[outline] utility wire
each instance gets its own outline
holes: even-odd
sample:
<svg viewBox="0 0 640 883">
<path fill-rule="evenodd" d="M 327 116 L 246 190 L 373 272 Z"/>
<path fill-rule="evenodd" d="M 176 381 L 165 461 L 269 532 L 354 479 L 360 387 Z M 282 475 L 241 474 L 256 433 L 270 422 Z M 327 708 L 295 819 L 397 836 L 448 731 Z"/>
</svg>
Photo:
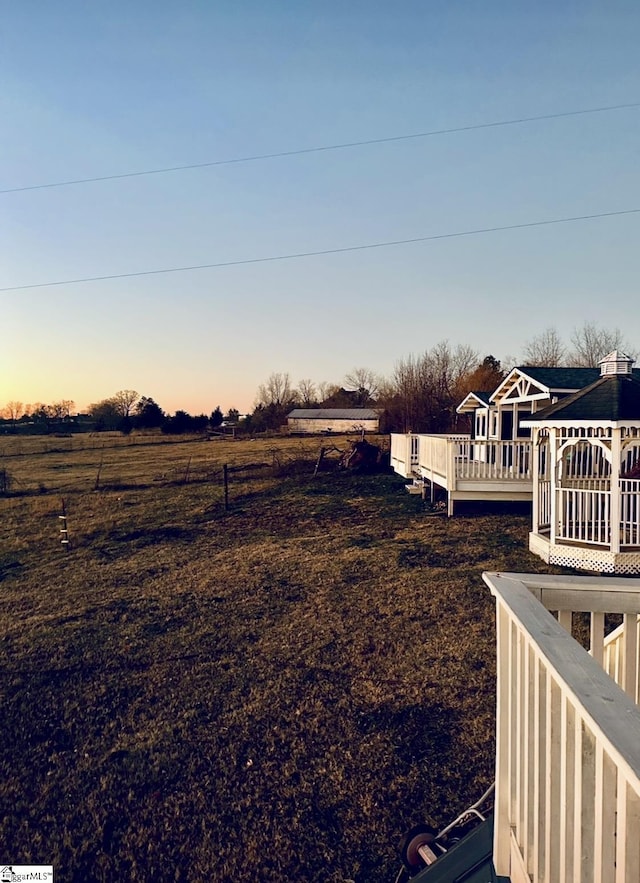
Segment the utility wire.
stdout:
<svg viewBox="0 0 640 883">
<path fill-rule="evenodd" d="M 395 240 L 311 251 L 193 265 L 78 278 L 4 287 L 0 288 L 0 292 L 8 292 L 100 281 L 156 275 L 282 261 L 383 248 L 424 242 L 538 227 L 589 220 L 635 214 L 640 214 L 640 207 L 632 209 L 597 213 L 585 215 L 550 219 L 523 223 L 482 228 Z"/>
<path fill-rule="evenodd" d="M 576 116 L 609 112 L 640 107 L 640 102 L 628 103 L 497 121 L 395 136 L 349 142 L 262 154 L 251 155 L 227 159 L 159 168 L 116 174 L 67 180 L 0 189 L 0 194 L 4 194 L 54 188 L 176 172 L 224 165 L 239 164 L 300 155 L 347 149 L 371 145 L 396 142 L 473 131 Z"/>
</svg>

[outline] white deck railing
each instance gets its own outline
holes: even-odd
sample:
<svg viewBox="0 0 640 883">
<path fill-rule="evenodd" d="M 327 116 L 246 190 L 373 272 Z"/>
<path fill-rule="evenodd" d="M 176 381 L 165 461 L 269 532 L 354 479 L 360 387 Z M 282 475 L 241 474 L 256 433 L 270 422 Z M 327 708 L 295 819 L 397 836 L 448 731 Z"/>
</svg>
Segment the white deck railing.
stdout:
<svg viewBox="0 0 640 883">
<path fill-rule="evenodd" d="M 513 883 L 528 883 L 532 880 L 551 883 L 629 883 L 640 880 L 640 708 L 630 697 L 638 698 L 638 614 L 640 610 L 640 580 L 487 573 L 483 576 L 496 600 L 498 661 L 496 779 L 496 800 L 494 834 L 494 861 L 498 875 L 508 876 Z M 591 612 L 591 656 L 570 635 L 573 611 Z M 605 639 L 605 612 L 624 614 L 622 630 Z M 613 677 L 604 672 L 605 663 Z M 558 620 L 549 611 L 557 611 Z"/>
<path fill-rule="evenodd" d="M 559 521 L 557 535 L 557 539 L 609 546 L 611 541 L 610 500 L 610 491 L 597 491 L 567 488 L 558 489 L 559 501 L 558 507 Z"/>
<path fill-rule="evenodd" d="M 461 479 L 532 480 L 531 461 L 531 443 L 527 441 L 482 441 L 473 440 L 460 444 L 460 450 L 456 462 L 456 476 Z"/>
<path fill-rule="evenodd" d="M 467 435 L 405 434 L 391 434 L 391 464 L 395 471 L 407 477 L 415 473 L 428 478 L 437 477 L 439 484 L 449 490 L 454 490 L 458 481 L 505 481 L 513 480 L 532 481 L 531 456 L 531 443 L 527 441 L 499 441 L 473 440 Z"/>
<path fill-rule="evenodd" d="M 555 539 L 563 542 L 578 543 L 606 547 L 611 547 L 617 519 L 612 507 L 611 482 L 607 479 L 586 479 L 578 481 L 565 481 L 556 491 L 556 513 L 557 523 Z M 621 479 L 618 492 L 620 549 L 640 548 L 640 480 Z M 550 481 L 538 481 L 538 531 L 543 531 L 550 528 L 551 514 L 551 500 Z"/>
<path fill-rule="evenodd" d="M 621 541 L 621 547 L 640 547 L 640 479 L 620 479 L 620 497 L 621 517 L 620 521 Z"/>
<path fill-rule="evenodd" d="M 605 670 L 631 697 L 640 706 L 640 657 L 638 652 L 634 652 L 634 648 L 640 647 L 640 616 L 629 615 L 618 627 L 607 636 L 604 642 L 602 663 Z M 625 635 L 630 635 L 630 640 L 625 640 Z"/>
<path fill-rule="evenodd" d="M 455 457 L 459 455 L 461 443 L 468 439 L 468 436 L 459 436 L 437 435 L 418 435 L 418 469 L 422 474 L 426 473 L 428 477 L 434 475 L 445 479 L 444 486 L 448 489 L 452 487 L 455 473 L 454 468 Z"/>
<path fill-rule="evenodd" d="M 392 469 L 405 477 L 410 477 L 418 467 L 419 436 L 414 434 L 400 434 L 392 433 L 391 438 L 390 458 Z"/>
<path fill-rule="evenodd" d="M 549 529 L 551 522 L 551 483 L 549 479 L 540 479 L 537 484 L 538 502 L 537 512 L 538 530 L 540 531 Z"/>
</svg>

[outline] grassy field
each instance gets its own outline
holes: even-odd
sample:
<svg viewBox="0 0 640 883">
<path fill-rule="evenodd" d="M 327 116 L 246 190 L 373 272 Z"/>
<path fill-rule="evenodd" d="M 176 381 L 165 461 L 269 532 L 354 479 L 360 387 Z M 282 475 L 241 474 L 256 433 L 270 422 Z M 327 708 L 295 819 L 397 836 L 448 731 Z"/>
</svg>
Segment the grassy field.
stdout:
<svg viewBox="0 0 640 883">
<path fill-rule="evenodd" d="M 13 492 L 0 500 L 0 642 L 3 734 L 0 788 L 2 861 L 54 863 L 57 881 L 385 881 L 396 876 L 399 838 L 417 820 L 442 825 L 479 796 L 493 777 L 495 668 L 493 604 L 480 576 L 483 570 L 546 570 L 526 549 L 528 517 L 474 513 L 448 520 L 405 492 L 397 475 L 360 476 L 331 470 L 312 475 L 321 440 L 177 441 L 134 437 L 125 441 L 116 437 L 1 440 L 0 467 L 9 471 Z M 68 513 L 70 551 L 60 544 L 61 499 Z M 230 464 L 229 511 L 224 511 L 222 464 Z"/>
</svg>

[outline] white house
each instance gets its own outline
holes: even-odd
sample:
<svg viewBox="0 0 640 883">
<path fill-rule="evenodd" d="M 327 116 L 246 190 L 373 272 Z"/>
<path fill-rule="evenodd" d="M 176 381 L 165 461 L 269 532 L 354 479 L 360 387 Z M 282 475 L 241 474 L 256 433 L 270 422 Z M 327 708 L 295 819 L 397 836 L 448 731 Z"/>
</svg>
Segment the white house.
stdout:
<svg viewBox="0 0 640 883">
<path fill-rule="evenodd" d="M 449 515 L 453 514 L 455 502 L 461 500 L 531 501 L 533 497 L 533 483 L 531 429 L 527 421 L 548 406 L 559 402 L 597 380 L 600 375 L 599 368 L 555 368 L 531 366 L 519 366 L 514 368 L 492 393 L 470 392 L 457 408 L 457 413 L 471 415 L 471 432 L 439 435 L 408 433 L 391 435 L 391 465 L 397 473 L 413 480 L 410 490 L 418 492 L 424 483 L 443 488 L 447 491 Z M 640 372 L 633 370 L 633 376 L 640 376 Z"/>
<path fill-rule="evenodd" d="M 458 407 L 458 412 L 472 414 L 472 432 L 468 435 L 391 434 L 391 464 L 397 473 L 413 480 L 411 492 L 439 486 L 447 491 L 449 516 L 458 500 L 532 501 L 534 516 L 529 548 L 549 563 L 611 573 L 640 573 L 640 372 L 632 368 L 634 360 L 614 350 L 600 362 L 600 369 L 527 367 L 514 368 L 492 394 L 471 392 Z"/>
<path fill-rule="evenodd" d="M 522 425 L 522 421 L 534 413 L 554 402 L 585 387 L 599 376 L 598 368 L 515 367 L 492 393 L 471 392 L 456 409 L 459 414 L 473 414 L 471 437 L 479 439 L 511 440 L 530 437 L 530 430 Z"/>
</svg>

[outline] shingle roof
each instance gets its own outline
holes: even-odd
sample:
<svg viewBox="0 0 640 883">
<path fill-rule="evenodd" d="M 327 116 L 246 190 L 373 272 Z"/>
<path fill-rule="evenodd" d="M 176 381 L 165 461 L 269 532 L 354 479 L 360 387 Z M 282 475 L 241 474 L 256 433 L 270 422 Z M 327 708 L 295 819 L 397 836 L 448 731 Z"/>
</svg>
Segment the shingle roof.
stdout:
<svg viewBox="0 0 640 883">
<path fill-rule="evenodd" d="M 601 420 L 622 421 L 627 420 L 640 421 L 640 378 L 635 371 L 633 375 L 609 375 L 599 378 L 585 388 L 534 414 L 527 422 L 535 422 L 549 420 L 583 420 L 588 421 Z"/>
<path fill-rule="evenodd" d="M 462 402 L 458 405 L 456 409 L 459 414 L 476 408 L 480 405 L 491 406 L 490 397 L 491 393 L 484 391 L 470 391 L 465 397 Z M 473 401 L 475 398 L 475 404 Z"/>
<path fill-rule="evenodd" d="M 487 405 L 491 404 L 490 403 L 490 397 L 491 393 L 486 391 L 477 391 L 473 390 L 470 394 L 476 397 Z"/>
<path fill-rule="evenodd" d="M 357 420 L 369 420 L 378 418 L 379 414 L 376 410 L 364 408 L 338 409 L 325 408 L 320 408 L 316 409 L 293 409 L 287 416 L 287 418 L 302 419 L 314 419 L 323 420 L 334 419 Z"/>
<path fill-rule="evenodd" d="M 594 382 L 600 375 L 600 368 L 578 367 L 553 367 L 531 366 L 518 366 L 519 371 L 526 374 L 534 380 L 552 390 L 579 390 Z"/>
</svg>

